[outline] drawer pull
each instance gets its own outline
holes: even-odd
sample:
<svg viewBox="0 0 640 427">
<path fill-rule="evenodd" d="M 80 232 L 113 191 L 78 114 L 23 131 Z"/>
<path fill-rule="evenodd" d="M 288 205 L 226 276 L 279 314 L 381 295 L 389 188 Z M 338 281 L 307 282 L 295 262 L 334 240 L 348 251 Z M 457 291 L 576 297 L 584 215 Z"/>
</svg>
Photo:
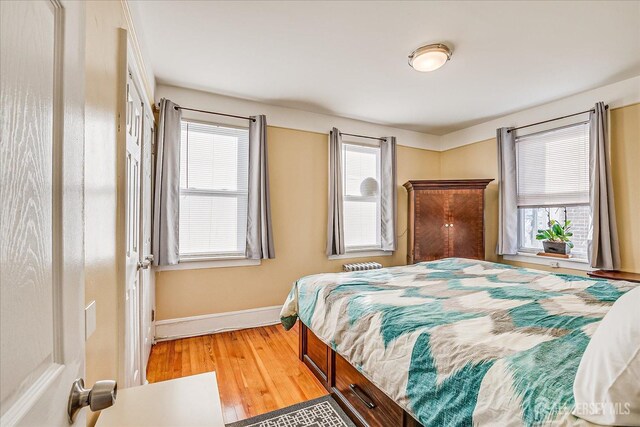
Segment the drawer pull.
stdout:
<svg viewBox="0 0 640 427">
<path fill-rule="evenodd" d="M 359 386 L 355 384 L 350 384 L 349 386 L 354 395 L 366 406 L 370 409 L 372 409 L 376 407 L 375 403 L 373 403 L 373 402 Z"/>
</svg>

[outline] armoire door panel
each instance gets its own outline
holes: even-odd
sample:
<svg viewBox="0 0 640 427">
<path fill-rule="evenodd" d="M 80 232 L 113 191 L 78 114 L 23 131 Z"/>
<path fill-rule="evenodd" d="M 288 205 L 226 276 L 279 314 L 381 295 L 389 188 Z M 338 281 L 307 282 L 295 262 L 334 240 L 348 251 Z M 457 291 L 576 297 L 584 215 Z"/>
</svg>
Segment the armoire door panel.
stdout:
<svg viewBox="0 0 640 427">
<path fill-rule="evenodd" d="M 442 190 L 430 190 L 428 191 L 416 191 L 415 196 L 415 224 L 414 237 L 415 241 L 413 261 L 416 262 L 434 260 L 442 258 L 447 256 L 447 249 L 449 245 L 449 240 L 447 230 L 445 226 L 447 219 L 447 192 Z"/>
<path fill-rule="evenodd" d="M 448 208 L 449 224 L 448 231 L 449 235 L 448 246 L 448 253 L 452 256 L 465 258 L 484 259 L 483 212 L 483 190 L 473 189 L 457 189 L 455 190 L 450 190 L 448 196 Z"/>
<path fill-rule="evenodd" d="M 409 196 L 408 223 L 408 263 L 433 260 L 449 257 L 456 257 L 476 259 L 484 259 L 484 191 L 492 179 L 458 179 L 454 180 L 412 180 L 404 184 Z"/>
</svg>

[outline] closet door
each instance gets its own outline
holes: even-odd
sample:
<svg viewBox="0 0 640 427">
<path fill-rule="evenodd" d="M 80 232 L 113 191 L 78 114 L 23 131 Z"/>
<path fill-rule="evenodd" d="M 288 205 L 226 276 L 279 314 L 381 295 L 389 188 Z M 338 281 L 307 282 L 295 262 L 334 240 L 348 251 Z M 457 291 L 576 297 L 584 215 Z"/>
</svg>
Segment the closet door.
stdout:
<svg viewBox="0 0 640 427">
<path fill-rule="evenodd" d="M 413 262 L 427 261 L 439 259 L 447 256 L 447 249 L 449 245 L 448 228 L 444 226 L 447 222 L 447 190 L 420 190 L 415 192 L 415 238 Z"/>
<path fill-rule="evenodd" d="M 479 189 L 456 189 L 449 191 L 448 198 L 448 228 L 448 256 L 477 259 L 484 259 L 484 239 L 483 206 L 484 201 L 483 190 Z"/>
</svg>

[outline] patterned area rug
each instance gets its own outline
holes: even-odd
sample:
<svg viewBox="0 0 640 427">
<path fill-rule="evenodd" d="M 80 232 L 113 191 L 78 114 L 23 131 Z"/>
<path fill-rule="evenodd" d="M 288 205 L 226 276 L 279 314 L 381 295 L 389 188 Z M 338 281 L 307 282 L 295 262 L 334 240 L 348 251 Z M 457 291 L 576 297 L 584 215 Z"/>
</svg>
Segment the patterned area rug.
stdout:
<svg viewBox="0 0 640 427">
<path fill-rule="evenodd" d="M 331 396 L 327 395 L 316 399 L 301 403 L 251 418 L 226 425 L 226 427 L 356 427 Z"/>
</svg>

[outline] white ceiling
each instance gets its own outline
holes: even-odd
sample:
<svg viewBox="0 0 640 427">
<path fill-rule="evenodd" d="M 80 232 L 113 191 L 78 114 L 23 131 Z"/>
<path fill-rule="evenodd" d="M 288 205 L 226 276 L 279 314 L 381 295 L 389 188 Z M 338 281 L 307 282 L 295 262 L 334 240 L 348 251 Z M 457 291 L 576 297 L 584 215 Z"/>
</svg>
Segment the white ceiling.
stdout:
<svg viewBox="0 0 640 427">
<path fill-rule="evenodd" d="M 336 115 L 435 134 L 443 134 L 494 118 L 640 74 L 640 1 L 566 2 L 376 2 L 371 1 L 327 2 L 246 1 L 230 2 L 196 1 L 151 1 L 129 0 L 140 41 L 158 82 L 259 101 L 265 103 Z M 453 50 L 452 61 L 433 73 L 418 73 L 407 65 L 407 55 L 419 45 L 445 41 Z"/>
</svg>

